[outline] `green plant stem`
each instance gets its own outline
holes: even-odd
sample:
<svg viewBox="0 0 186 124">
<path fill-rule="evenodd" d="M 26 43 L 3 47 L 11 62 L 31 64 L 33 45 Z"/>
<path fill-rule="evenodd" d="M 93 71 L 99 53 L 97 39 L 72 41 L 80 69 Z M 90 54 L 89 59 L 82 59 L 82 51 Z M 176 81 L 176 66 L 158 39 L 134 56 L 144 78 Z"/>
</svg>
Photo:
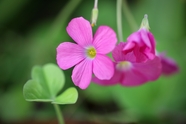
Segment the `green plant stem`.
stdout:
<svg viewBox="0 0 186 124">
<path fill-rule="evenodd" d="M 60 109 L 58 104 L 53 104 L 56 112 L 59 123 L 60 124 L 65 124 L 64 121 L 61 110 Z"/>
<path fill-rule="evenodd" d="M 129 8 L 126 0 L 123 0 L 123 2 L 122 7 L 123 5 L 122 9 L 123 7 L 123 12 L 129 24 L 132 31 L 134 31 L 138 30 L 138 26 Z"/>
<path fill-rule="evenodd" d="M 98 0 L 95 0 L 94 3 L 94 8 L 98 8 Z"/>
<path fill-rule="evenodd" d="M 117 16 L 117 28 L 118 32 L 119 42 L 123 41 L 123 37 L 122 28 L 122 13 L 121 15 L 122 7 L 122 0 L 117 0 L 116 10 Z"/>
</svg>

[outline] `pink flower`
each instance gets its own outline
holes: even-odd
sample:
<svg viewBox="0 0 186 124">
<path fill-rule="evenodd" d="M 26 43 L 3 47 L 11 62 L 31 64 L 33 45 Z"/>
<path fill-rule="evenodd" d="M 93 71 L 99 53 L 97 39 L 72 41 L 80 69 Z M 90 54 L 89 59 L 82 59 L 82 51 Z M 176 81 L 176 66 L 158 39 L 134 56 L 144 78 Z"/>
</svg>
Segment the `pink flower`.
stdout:
<svg viewBox="0 0 186 124">
<path fill-rule="evenodd" d="M 113 75 L 114 71 L 114 68 L 112 60 L 108 57 L 107 58 L 106 54 L 112 51 L 116 45 L 117 39 L 115 32 L 109 27 L 107 26 L 100 26 L 97 30 L 93 38 L 92 29 L 90 22 L 81 17 L 79 17 L 71 20 L 67 27 L 67 32 L 70 36 L 77 44 L 68 42 L 64 42 L 60 44 L 57 48 L 57 62 L 60 68 L 64 69 L 65 70 L 75 66 L 72 73 L 72 79 L 75 85 L 80 87 L 82 89 L 86 89 L 90 83 L 92 76 L 92 72 L 98 78 L 102 80 L 106 79 L 110 79 Z"/>
<path fill-rule="evenodd" d="M 124 53 L 130 51 L 134 50 L 134 54 L 137 58 L 136 57 L 136 62 L 141 62 L 145 61 L 149 59 L 153 60 L 155 57 L 155 40 L 153 34 L 149 31 L 149 27 L 148 18 L 147 14 L 145 14 L 141 24 L 141 26 L 139 30 L 133 33 L 127 38 L 127 42 L 128 42 L 124 48 L 123 49 Z"/>
<path fill-rule="evenodd" d="M 137 56 L 136 61 L 139 62 L 145 61 L 149 59 L 151 59 L 151 60 L 155 58 L 155 41 L 154 37 L 152 33 L 148 31 L 149 30 L 145 28 L 141 28 L 136 32 L 132 33 L 127 39 L 128 44 L 127 42 L 126 46 L 123 49 L 124 52 L 132 51 L 132 50 L 134 51 L 134 55 L 135 55 Z M 140 53 L 140 55 L 137 55 L 138 54 Z M 137 50 L 134 50 L 135 49 Z"/>
<path fill-rule="evenodd" d="M 140 53 L 138 44 L 130 50 L 123 53 L 123 49 L 125 49 L 125 47 L 128 47 L 128 42 L 126 43 L 122 42 L 116 46 L 112 53 L 113 57 L 115 61 L 114 66 L 115 64 L 115 69 L 114 76 L 109 80 L 101 80 L 95 77 L 91 80 L 94 80 L 92 81 L 101 85 L 114 85 L 118 83 L 119 83 L 124 86 L 137 86 L 145 83 L 149 81 L 153 81 L 157 79 L 160 76 L 161 72 L 161 62 L 159 58 L 160 57 L 155 56 L 154 59 L 150 60 L 151 59 L 146 59 L 146 61 L 141 62 L 137 62 L 140 57 L 142 53 Z"/>
<path fill-rule="evenodd" d="M 162 67 L 162 74 L 165 75 L 171 75 L 177 73 L 179 70 L 179 68 L 177 64 L 173 59 L 166 56 L 165 53 L 158 53 L 159 58 L 160 56 Z"/>
</svg>

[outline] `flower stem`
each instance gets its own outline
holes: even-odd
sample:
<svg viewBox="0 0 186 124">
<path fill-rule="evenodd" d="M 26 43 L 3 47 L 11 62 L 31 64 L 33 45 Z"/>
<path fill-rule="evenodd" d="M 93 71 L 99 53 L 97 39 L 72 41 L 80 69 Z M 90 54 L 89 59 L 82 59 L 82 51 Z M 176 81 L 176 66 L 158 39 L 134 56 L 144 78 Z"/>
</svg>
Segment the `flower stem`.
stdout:
<svg viewBox="0 0 186 124">
<path fill-rule="evenodd" d="M 119 42 L 123 41 L 123 37 L 122 28 L 122 15 L 121 17 L 122 13 L 121 15 L 122 5 L 122 0 L 117 0 L 116 10 L 117 14 L 117 26 L 118 32 Z"/>
<path fill-rule="evenodd" d="M 134 31 L 138 30 L 139 27 L 138 27 L 136 22 L 129 8 L 126 0 L 123 0 L 123 4 L 121 5 L 123 5 L 122 9 L 123 7 L 123 12 L 129 24 L 132 31 Z"/>
<path fill-rule="evenodd" d="M 98 6 L 98 0 L 95 0 L 94 3 L 94 8 L 97 8 Z"/>
<path fill-rule="evenodd" d="M 62 114 L 62 112 L 61 112 L 59 107 L 58 104 L 53 104 L 56 112 L 59 123 L 60 124 L 65 124 L 64 121 Z"/>
</svg>

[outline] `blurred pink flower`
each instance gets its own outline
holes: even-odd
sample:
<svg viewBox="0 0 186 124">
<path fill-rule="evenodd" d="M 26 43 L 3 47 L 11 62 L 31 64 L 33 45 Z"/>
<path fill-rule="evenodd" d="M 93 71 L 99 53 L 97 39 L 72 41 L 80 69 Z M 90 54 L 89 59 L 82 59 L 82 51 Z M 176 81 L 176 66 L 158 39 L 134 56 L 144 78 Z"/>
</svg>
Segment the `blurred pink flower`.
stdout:
<svg viewBox="0 0 186 124">
<path fill-rule="evenodd" d="M 114 85 L 119 83 L 124 86 L 137 86 L 145 83 L 149 81 L 153 81 L 157 79 L 161 74 L 161 63 L 160 58 L 156 56 L 151 60 L 152 59 L 147 59 L 144 61 L 138 62 L 138 60 L 143 52 L 139 51 L 139 45 L 135 43 L 136 45 L 131 49 L 124 52 L 126 53 L 123 53 L 123 48 L 125 51 L 125 47 L 128 47 L 130 42 L 122 42 L 116 46 L 112 53 L 113 57 L 115 61 L 114 66 L 115 64 L 115 69 L 114 76 L 109 80 L 101 80 L 96 77 L 93 77 L 92 81 L 98 84 L 103 85 Z"/>
<path fill-rule="evenodd" d="M 143 27 L 141 28 L 136 32 L 132 33 L 127 39 L 127 43 L 125 47 L 123 49 L 124 52 L 133 51 L 135 56 L 137 57 L 136 60 L 136 62 L 141 62 L 146 60 L 151 59 L 151 60 L 155 58 L 155 40 L 153 34 L 147 29 Z"/>
<path fill-rule="evenodd" d="M 159 58 L 160 56 L 162 67 L 162 74 L 165 75 L 171 75 L 176 73 L 179 72 L 179 68 L 177 64 L 173 59 L 166 56 L 165 53 L 158 53 Z"/>
<path fill-rule="evenodd" d="M 91 81 L 92 77 L 92 72 L 98 78 L 102 80 L 105 79 L 109 79 L 113 76 L 114 72 L 114 68 L 112 60 L 108 57 L 107 58 L 106 54 L 112 51 L 116 45 L 117 39 L 115 32 L 109 27 L 107 26 L 100 26 L 97 30 L 93 38 L 92 29 L 90 22 L 86 20 L 82 17 L 77 17 L 79 18 L 75 18 L 70 21 L 67 27 L 67 32 L 69 35 L 77 44 L 68 42 L 64 42 L 60 44 L 57 48 L 57 62 L 60 68 L 64 69 L 65 70 L 75 66 L 72 73 L 72 79 L 75 85 L 80 87 L 82 89 L 86 89 L 89 85 Z"/>
</svg>

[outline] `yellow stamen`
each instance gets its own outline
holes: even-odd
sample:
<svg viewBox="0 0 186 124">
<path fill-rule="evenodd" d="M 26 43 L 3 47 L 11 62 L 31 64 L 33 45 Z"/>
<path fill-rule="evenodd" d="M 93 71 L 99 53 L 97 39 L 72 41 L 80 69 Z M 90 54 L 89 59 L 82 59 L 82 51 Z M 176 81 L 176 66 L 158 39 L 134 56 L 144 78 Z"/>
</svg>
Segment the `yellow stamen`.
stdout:
<svg viewBox="0 0 186 124">
<path fill-rule="evenodd" d="M 96 52 L 95 48 L 91 47 L 87 49 L 87 53 L 88 57 L 93 58 L 96 56 Z"/>
</svg>

